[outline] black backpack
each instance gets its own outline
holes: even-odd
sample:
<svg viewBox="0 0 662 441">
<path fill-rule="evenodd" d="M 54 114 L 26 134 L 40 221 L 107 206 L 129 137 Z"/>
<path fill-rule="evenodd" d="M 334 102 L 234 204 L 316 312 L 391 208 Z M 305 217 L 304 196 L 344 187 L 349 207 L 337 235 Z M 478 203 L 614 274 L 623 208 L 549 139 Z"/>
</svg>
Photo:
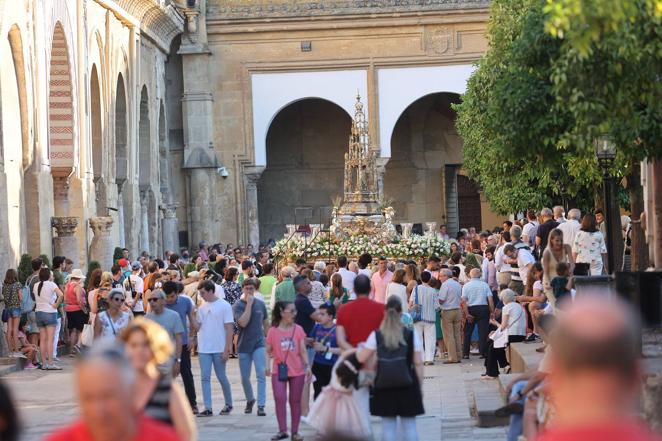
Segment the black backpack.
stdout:
<svg viewBox="0 0 662 441">
<path fill-rule="evenodd" d="M 377 349 L 377 356 L 378 362 L 375 383 L 375 389 L 381 389 L 402 388 L 412 386 L 414 382 L 412 364 L 413 366 L 413 331 L 406 329 L 403 330 L 406 346 L 400 345 L 396 350 L 388 349 L 384 344 L 383 337 L 380 331 L 376 331 Z"/>
</svg>

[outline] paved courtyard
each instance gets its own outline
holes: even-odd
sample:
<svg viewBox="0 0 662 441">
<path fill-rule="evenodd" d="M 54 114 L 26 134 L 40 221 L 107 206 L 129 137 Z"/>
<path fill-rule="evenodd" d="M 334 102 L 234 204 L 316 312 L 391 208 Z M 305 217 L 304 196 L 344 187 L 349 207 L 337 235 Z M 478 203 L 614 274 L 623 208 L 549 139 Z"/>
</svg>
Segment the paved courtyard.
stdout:
<svg viewBox="0 0 662 441">
<path fill-rule="evenodd" d="M 498 441 L 505 440 L 505 428 L 477 428 L 470 412 L 471 392 L 469 384 L 479 376 L 483 368 L 476 358 L 469 363 L 465 362 L 460 365 L 438 365 L 425 367 L 424 397 L 426 414 L 418 418 L 418 428 L 421 441 L 436 441 L 440 440 L 471 441 L 483 440 Z M 12 373 L 2 378 L 11 388 L 18 405 L 25 429 L 23 441 L 37 441 L 54 429 L 76 418 L 77 411 L 73 387 L 72 358 L 62 361 L 66 368 L 60 372 L 26 371 Z M 229 364 L 229 375 L 232 386 L 235 411 L 229 416 L 217 416 L 197 420 L 200 441 L 237 440 L 254 440 L 267 441 L 277 430 L 277 426 L 269 383 L 267 389 L 267 417 L 242 414 L 245 401 L 239 378 L 238 360 L 231 360 Z M 213 407 L 217 413 L 223 406 L 221 387 L 216 383 L 213 387 Z M 194 358 L 194 373 L 199 397 L 197 402 L 202 403 L 197 358 Z M 309 440 L 314 439 L 314 431 L 304 424 L 301 433 Z M 373 424 L 378 440 L 380 431 L 379 418 L 373 418 Z"/>
</svg>

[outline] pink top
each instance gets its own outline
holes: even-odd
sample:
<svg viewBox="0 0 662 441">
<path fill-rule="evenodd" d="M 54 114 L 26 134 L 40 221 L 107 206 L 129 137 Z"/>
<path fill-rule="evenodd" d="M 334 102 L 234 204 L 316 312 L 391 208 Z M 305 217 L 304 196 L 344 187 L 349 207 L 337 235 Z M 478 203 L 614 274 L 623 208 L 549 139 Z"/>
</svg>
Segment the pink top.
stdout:
<svg viewBox="0 0 662 441">
<path fill-rule="evenodd" d="M 392 280 L 393 274 L 391 271 L 387 270 L 382 276 L 378 270 L 373 274 L 371 279 L 372 283 L 372 286 L 370 298 L 377 302 L 384 304 L 385 300 L 386 292 L 388 283 Z"/>
<path fill-rule="evenodd" d="M 286 362 L 288 369 L 288 377 L 293 377 L 300 376 L 305 374 L 304 364 L 301 358 L 301 350 L 300 345 L 305 345 L 305 332 L 301 326 L 295 324 L 295 330 L 292 329 L 284 331 L 276 327 L 271 327 L 268 332 L 266 341 L 272 348 L 273 365 L 272 368 L 272 375 L 278 375 L 278 363 Z M 285 359 L 286 353 L 289 353 L 286 360 Z"/>
</svg>

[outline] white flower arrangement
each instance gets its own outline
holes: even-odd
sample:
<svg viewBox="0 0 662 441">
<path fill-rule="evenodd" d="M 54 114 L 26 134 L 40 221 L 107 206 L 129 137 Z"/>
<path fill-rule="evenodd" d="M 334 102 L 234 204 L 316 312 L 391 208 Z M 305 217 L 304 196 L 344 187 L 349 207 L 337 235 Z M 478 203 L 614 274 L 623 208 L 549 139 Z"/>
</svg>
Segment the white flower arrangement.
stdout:
<svg viewBox="0 0 662 441">
<path fill-rule="evenodd" d="M 370 236 L 364 235 L 352 236 L 346 240 L 338 241 L 327 236 L 318 236 L 314 238 L 305 238 L 299 235 L 279 240 L 271 250 L 276 259 L 293 260 L 305 255 L 310 258 L 334 258 L 340 255 L 357 256 L 368 252 L 374 256 L 383 255 L 390 258 L 416 258 L 427 257 L 431 255 L 446 256 L 450 255 L 450 243 L 435 236 L 424 235 L 426 236 L 412 235 L 407 238 L 396 237 L 393 241 L 385 242 Z"/>
</svg>

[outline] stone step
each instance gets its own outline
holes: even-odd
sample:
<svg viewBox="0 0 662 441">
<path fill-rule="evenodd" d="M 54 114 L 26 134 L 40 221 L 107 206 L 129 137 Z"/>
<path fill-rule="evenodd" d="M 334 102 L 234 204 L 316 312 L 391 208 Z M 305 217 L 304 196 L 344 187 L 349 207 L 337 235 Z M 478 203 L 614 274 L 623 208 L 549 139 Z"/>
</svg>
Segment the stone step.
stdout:
<svg viewBox="0 0 662 441">
<path fill-rule="evenodd" d="M 536 352 L 536 349 L 544 345 L 541 343 L 525 343 L 511 343 L 509 346 L 508 355 L 512 373 L 523 373 L 532 370 L 537 370 L 540 362 L 543 357 L 543 353 Z"/>
<path fill-rule="evenodd" d="M 477 379 L 466 380 L 466 386 L 471 391 L 472 397 L 472 412 L 476 418 L 478 427 L 495 427 L 508 425 L 509 418 L 497 417 L 493 412 L 505 404 L 501 388 L 501 383 L 497 380 L 483 380 Z"/>
<path fill-rule="evenodd" d="M 19 358 L 0 357 L 0 377 L 4 376 L 9 374 L 23 369 L 24 363 L 24 359 Z"/>
</svg>

